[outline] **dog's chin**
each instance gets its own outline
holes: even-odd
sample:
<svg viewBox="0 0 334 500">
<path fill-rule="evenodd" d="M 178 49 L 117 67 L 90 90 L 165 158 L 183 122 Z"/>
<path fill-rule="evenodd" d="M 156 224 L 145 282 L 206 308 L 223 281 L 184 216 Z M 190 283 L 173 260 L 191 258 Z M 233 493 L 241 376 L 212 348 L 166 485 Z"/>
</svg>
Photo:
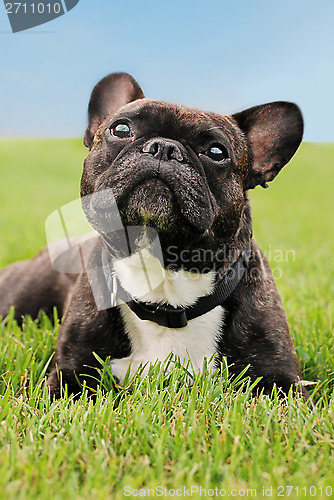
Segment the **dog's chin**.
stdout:
<svg viewBox="0 0 334 500">
<path fill-rule="evenodd" d="M 120 210 L 123 221 L 126 225 L 149 226 L 161 233 L 169 233 L 173 232 L 177 229 L 185 228 L 186 223 L 183 218 L 176 198 L 174 194 L 167 184 L 160 179 L 155 178 L 147 180 L 134 188 Z"/>
</svg>

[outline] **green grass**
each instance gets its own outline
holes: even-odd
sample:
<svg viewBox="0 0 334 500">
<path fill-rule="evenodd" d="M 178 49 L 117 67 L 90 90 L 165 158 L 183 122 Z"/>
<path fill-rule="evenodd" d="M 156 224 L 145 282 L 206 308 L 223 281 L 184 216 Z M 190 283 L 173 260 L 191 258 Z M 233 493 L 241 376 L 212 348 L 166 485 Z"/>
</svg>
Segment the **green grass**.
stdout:
<svg viewBox="0 0 334 500">
<path fill-rule="evenodd" d="M 205 372 L 196 377 L 192 385 L 187 384 L 188 373 L 180 366 L 168 375 L 160 364 L 155 364 L 146 378 L 137 377 L 118 392 L 99 391 L 95 402 L 89 400 L 85 392 L 78 402 L 67 397 L 51 403 L 41 389 L 45 375 L 52 361 L 59 325 L 57 319 L 54 326 L 45 316 L 39 324 L 27 319 L 21 330 L 11 318 L 0 323 L 0 384 L 0 499 L 103 499 L 124 497 L 125 488 L 151 488 L 161 486 L 170 489 L 196 487 L 226 489 L 226 496 L 251 497 L 246 489 L 256 489 L 257 497 L 262 497 L 262 488 L 271 488 L 274 499 L 284 486 L 284 497 L 301 498 L 326 498 L 326 487 L 332 486 L 334 495 L 334 458 L 333 401 L 334 371 L 332 309 L 334 286 L 333 258 L 334 244 L 332 183 L 334 166 L 334 145 L 304 144 L 295 158 L 266 191 L 259 188 L 252 193 L 255 238 L 270 258 L 272 267 L 282 274 L 277 281 L 286 309 L 305 379 L 316 382 L 315 390 L 316 408 L 312 411 L 297 397 L 290 396 L 287 402 L 275 396 L 252 398 L 247 379 L 228 382 L 228 368 L 222 367 L 222 374 Z M 48 213 L 78 196 L 81 165 L 86 152 L 78 140 L 1 140 L 0 145 L 0 192 L 1 214 L 0 267 L 20 258 L 30 257 L 45 244 L 44 223 Z M 102 381 L 108 390 L 110 383 L 107 372 Z"/>
<path fill-rule="evenodd" d="M 0 249 L 0 268 L 16 260 L 30 258 L 46 244 L 44 223 L 48 215 L 62 205 L 79 197 L 80 177 L 84 158 L 87 152 L 80 140 L 66 140 L 56 139 L 48 140 L 12 139 L 2 140 L 0 142 L 0 173 L 1 177 L 0 192 L 0 226 L 1 230 Z"/>
</svg>

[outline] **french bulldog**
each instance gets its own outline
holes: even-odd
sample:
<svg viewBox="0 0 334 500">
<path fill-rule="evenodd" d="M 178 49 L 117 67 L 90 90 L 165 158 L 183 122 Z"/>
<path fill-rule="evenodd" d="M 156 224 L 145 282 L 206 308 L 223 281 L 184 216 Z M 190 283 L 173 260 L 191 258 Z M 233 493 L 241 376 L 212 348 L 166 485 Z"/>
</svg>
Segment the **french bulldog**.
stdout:
<svg viewBox="0 0 334 500">
<path fill-rule="evenodd" d="M 86 270 L 78 275 L 56 272 L 51 266 L 47 248 L 30 261 L 13 264 L 0 273 L 0 314 L 5 315 L 11 305 L 15 306 L 17 320 L 26 313 L 35 317 L 42 308 L 50 315 L 55 305 L 63 316 L 54 365 L 46 382 L 52 397 L 59 398 L 66 383 L 70 393 L 78 394 L 83 380 L 93 389 L 97 388 L 96 369 L 99 365 L 94 353 L 103 359 L 109 358 L 114 379 L 122 384 L 128 371 L 158 360 L 164 361 L 171 352 L 184 363 L 190 362 L 194 370 L 200 370 L 205 359 L 212 359 L 217 369 L 225 356 L 232 374 L 238 374 L 248 366 L 247 375 L 253 380 L 261 378 L 258 386 L 270 395 L 274 383 L 286 394 L 291 388 L 307 396 L 288 326 L 286 315 L 267 260 L 252 238 L 252 219 L 247 191 L 258 186 L 266 187 L 290 160 L 300 145 L 303 133 L 303 119 L 298 106 L 288 102 L 274 102 L 258 106 L 227 116 L 145 98 L 142 90 L 133 77 L 125 73 L 113 73 L 102 79 L 93 89 L 88 110 L 88 125 L 83 142 L 89 149 L 81 180 L 81 198 L 91 200 L 97 193 L 112 192 L 113 201 L 106 196 L 100 204 L 83 203 L 84 213 L 98 236 L 92 240 L 89 251 L 89 269 L 95 269 L 94 280 Z M 124 231 L 107 232 L 105 222 L 112 217 L 112 203 L 116 203 Z M 151 231 L 158 237 L 161 259 L 150 253 Z M 119 241 L 133 230 L 136 234 L 125 253 Z M 96 292 L 111 301 L 103 309 L 96 306 Z M 124 298 L 113 304 L 111 297 L 119 295 Z M 147 288 L 147 272 L 153 285 Z M 149 243 L 143 248 L 145 238 Z"/>
</svg>

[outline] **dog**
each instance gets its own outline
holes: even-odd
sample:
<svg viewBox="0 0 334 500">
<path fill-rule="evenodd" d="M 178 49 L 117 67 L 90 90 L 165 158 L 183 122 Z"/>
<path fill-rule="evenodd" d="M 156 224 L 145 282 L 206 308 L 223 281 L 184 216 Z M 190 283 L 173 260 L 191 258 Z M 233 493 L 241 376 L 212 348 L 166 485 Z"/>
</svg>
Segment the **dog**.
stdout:
<svg viewBox="0 0 334 500">
<path fill-rule="evenodd" d="M 88 110 L 88 125 L 83 142 L 89 149 L 81 180 L 81 196 L 86 217 L 98 236 L 92 239 L 89 251 L 89 269 L 96 269 L 94 280 L 87 270 L 77 274 L 55 272 L 46 249 L 30 261 L 13 264 L 0 273 L 0 314 L 6 315 L 10 306 L 14 305 L 18 321 L 25 313 L 35 317 L 41 309 L 50 315 L 55 306 L 63 317 L 54 364 L 46 383 L 52 397 L 60 398 L 64 384 L 70 393 L 77 394 L 84 379 L 93 390 L 99 384 L 95 379 L 99 364 L 94 353 L 104 360 L 108 357 L 115 380 L 122 384 L 129 369 L 135 371 L 140 365 L 166 359 L 170 352 L 199 371 L 205 359 L 213 358 L 214 368 L 226 357 L 230 372 L 235 375 L 247 368 L 247 375 L 253 380 L 260 378 L 258 386 L 269 395 L 274 384 L 287 394 L 291 388 L 307 397 L 283 306 L 267 260 L 252 238 L 252 220 L 247 191 L 258 186 L 266 187 L 290 160 L 300 145 L 303 133 L 303 118 L 297 105 L 287 102 L 274 102 L 258 106 L 227 116 L 145 98 L 142 89 L 130 74 L 112 73 L 101 80 L 93 89 Z M 124 230 L 107 232 L 105 225 L 112 210 L 107 197 L 93 205 L 92 196 L 111 191 Z M 119 241 L 136 231 L 127 254 Z M 159 244 L 160 260 L 149 249 L 156 235 Z M 103 308 L 96 307 L 97 293 L 111 301 Z M 110 297 L 123 293 L 114 308 Z M 147 273 L 151 273 L 151 287 L 147 287 Z"/>
</svg>

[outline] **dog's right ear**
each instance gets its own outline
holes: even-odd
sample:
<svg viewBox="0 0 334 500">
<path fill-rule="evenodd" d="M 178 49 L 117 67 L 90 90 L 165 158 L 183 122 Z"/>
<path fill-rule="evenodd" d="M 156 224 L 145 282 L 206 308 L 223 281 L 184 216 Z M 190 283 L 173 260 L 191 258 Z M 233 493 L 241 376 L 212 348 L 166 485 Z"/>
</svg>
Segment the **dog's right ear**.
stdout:
<svg viewBox="0 0 334 500">
<path fill-rule="evenodd" d="M 88 126 L 83 141 L 84 145 L 90 149 L 93 144 L 94 137 L 98 128 L 107 116 L 121 107 L 128 103 L 144 97 L 143 91 L 134 78 L 130 75 L 126 73 L 111 73 L 97 83 L 92 92 L 88 109 Z"/>
</svg>

